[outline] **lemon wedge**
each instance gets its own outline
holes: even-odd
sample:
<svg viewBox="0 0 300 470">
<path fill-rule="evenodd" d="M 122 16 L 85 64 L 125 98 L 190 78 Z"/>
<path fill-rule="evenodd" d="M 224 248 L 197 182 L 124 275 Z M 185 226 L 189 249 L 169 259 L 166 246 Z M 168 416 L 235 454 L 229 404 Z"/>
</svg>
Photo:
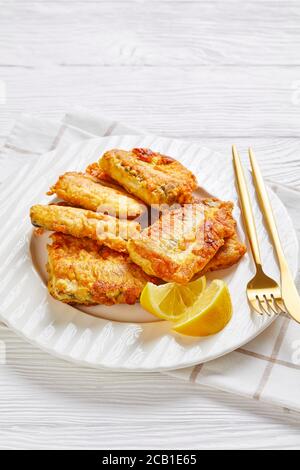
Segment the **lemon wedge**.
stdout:
<svg viewBox="0 0 300 470">
<path fill-rule="evenodd" d="M 193 307 L 193 306 L 206 287 L 206 279 L 204 276 L 194 281 L 193 281 L 186 285 L 181 285 L 174 283 L 169 283 L 158 286 L 150 282 L 146 284 L 141 294 L 140 301 L 142 307 L 160 319 L 172 321 L 177 321 L 184 315 L 186 311 Z"/>
<path fill-rule="evenodd" d="M 194 336 L 206 336 L 218 333 L 220 331 L 228 324 L 232 316 L 232 305 L 229 291 L 225 282 L 221 280 L 213 280 L 210 285 L 206 288 L 198 299 L 189 307 L 184 312 L 174 325 L 172 329 L 177 332 L 185 335 Z"/>
</svg>

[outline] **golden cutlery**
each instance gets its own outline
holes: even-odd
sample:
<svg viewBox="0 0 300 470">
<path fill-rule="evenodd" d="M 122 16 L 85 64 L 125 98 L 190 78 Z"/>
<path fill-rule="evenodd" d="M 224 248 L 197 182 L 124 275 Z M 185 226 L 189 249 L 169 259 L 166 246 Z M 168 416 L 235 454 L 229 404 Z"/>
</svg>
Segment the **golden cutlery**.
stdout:
<svg viewBox="0 0 300 470">
<path fill-rule="evenodd" d="M 300 298 L 295 285 L 294 280 L 287 263 L 284 254 L 278 233 L 272 209 L 268 195 L 260 170 L 255 156 L 251 147 L 249 150 L 249 154 L 252 170 L 252 174 L 262 213 L 266 222 L 268 230 L 273 242 L 279 265 L 281 278 L 281 293 L 286 311 L 291 315 L 293 319 L 300 323 Z"/>
<path fill-rule="evenodd" d="M 246 291 L 249 302 L 255 311 L 261 315 L 266 314 L 270 316 L 273 314 L 285 313 L 282 299 L 281 290 L 277 282 L 265 274 L 263 270 L 255 222 L 252 209 L 250 198 L 244 173 L 239 155 L 235 146 L 232 146 L 233 161 L 242 210 L 246 228 L 256 269 L 256 275 L 248 282 Z"/>
</svg>

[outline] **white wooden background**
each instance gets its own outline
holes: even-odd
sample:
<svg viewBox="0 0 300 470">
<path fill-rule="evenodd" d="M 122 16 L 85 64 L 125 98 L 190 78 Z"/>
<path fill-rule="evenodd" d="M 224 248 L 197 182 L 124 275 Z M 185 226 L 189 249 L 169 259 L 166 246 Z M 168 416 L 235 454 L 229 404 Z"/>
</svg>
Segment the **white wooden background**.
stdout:
<svg viewBox="0 0 300 470">
<path fill-rule="evenodd" d="M 45 117 L 59 117 L 75 105 L 82 105 L 155 133 L 196 140 L 216 150 L 229 151 L 233 141 L 243 150 L 250 144 L 255 148 L 266 178 L 300 192 L 300 2 L 291 0 L 210 0 L 39 0 L 0 0 L 0 83 L 6 82 L 7 102 L 0 105 L 0 145 L 4 140 L 20 112 L 35 113 Z M 300 448 L 300 415 L 238 397 L 188 384 L 160 374 L 118 374 L 79 368 L 53 358 L 25 343 L 6 328 L 0 327 L 0 340 L 5 341 L 7 350 L 7 364 L 0 366 L 0 448 L 248 448 Z"/>
</svg>

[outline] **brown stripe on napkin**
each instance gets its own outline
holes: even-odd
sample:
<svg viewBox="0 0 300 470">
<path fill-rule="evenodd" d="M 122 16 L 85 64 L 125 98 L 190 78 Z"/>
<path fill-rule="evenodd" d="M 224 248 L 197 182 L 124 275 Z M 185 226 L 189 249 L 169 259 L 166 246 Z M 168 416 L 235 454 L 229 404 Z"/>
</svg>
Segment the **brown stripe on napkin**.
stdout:
<svg viewBox="0 0 300 470">
<path fill-rule="evenodd" d="M 117 126 L 118 122 L 116 121 L 114 121 L 108 128 L 103 135 L 103 136 L 107 136 L 111 135 L 116 126 Z"/>
<path fill-rule="evenodd" d="M 204 364 L 196 364 L 198 365 L 194 366 L 190 375 L 189 380 L 190 382 L 195 383 L 200 372 Z"/>
<path fill-rule="evenodd" d="M 297 370 L 300 370 L 300 365 L 286 361 L 275 358 L 269 357 L 256 352 L 250 351 L 243 349 L 239 349 L 236 351 L 247 356 L 251 357 L 268 362 L 271 362 L 277 365 L 285 366 L 285 367 Z"/>
<path fill-rule="evenodd" d="M 267 365 L 264 372 L 258 387 L 253 397 L 255 400 L 260 400 L 261 395 L 268 382 L 273 368 L 284 339 L 286 333 L 289 325 L 290 320 L 284 317 L 283 322 L 274 346 L 272 354 L 268 361 Z"/>
<path fill-rule="evenodd" d="M 64 134 L 64 133 L 68 126 L 66 124 L 62 124 L 59 129 L 57 134 L 50 148 L 50 151 L 54 150 L 58 145 L 61 139 Z"/>
<path fill-rule="evenodd" d="M 6 143 L 3 147 L 14 151 L 18 153 L 26 154 L 31 155 L 40 155 L 42 154 L 38 152 L 34 152 L 26 149 L 20 148 L 11 144 L 7 143 Z"/>
</svg>

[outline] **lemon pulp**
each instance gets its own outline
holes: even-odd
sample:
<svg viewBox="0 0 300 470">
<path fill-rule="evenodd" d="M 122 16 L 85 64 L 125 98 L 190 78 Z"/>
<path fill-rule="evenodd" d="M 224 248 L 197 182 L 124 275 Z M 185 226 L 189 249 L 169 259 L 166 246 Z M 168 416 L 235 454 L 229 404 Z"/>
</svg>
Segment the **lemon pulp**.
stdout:
<svg viewBox="0 0 300 470">
<path fill-rule="evenodd" d="M 232 305 L 229 291 L 225 282 L 221 280 L 213 280 L 207 288 L 205 276 L 193 281 L 186 285 L 179 285 L 175 283 L 169 283 L 159 286 L 157 286 L 151 283 L 147 283 L 142 292 L 140 300 L 142 306 L 148 311 L 160 319 L 166 320 L 174 322 L 172 330 L 185 335 L 194 336 L 206 336 L 218 333 L 227 325 L 232 316 Z"/>
<path fill-rule="evenodd" d="M 232 305 L 229 291 L 225 282 L 221 280 L 214 280 L 203 292 L 201 296 L 195 302 L 191 307 L 187 308 L 183 315 L 181 316 L 173 326 L 173 330 L 179 333 L 192 336 L 206 336 L 218 333 L 220 331 L 228 324 L 232 316 Z"/>
<path fill-rule="evenodd" d="M 193 281 L 186 285 L 181 285 L 174 283 L 169 283 L 159 286 L 157 286 L 151 283 L 147 283 L 143 290 L 140 298 L 140 302 L 143 308 L 162 320 L 176 321 L 185 313 L 186 309 L 192 306 L 199 297 L 205 288 L 206 284 L 206 280 L 204 276 L 194 281 Z"/>
</svg>

